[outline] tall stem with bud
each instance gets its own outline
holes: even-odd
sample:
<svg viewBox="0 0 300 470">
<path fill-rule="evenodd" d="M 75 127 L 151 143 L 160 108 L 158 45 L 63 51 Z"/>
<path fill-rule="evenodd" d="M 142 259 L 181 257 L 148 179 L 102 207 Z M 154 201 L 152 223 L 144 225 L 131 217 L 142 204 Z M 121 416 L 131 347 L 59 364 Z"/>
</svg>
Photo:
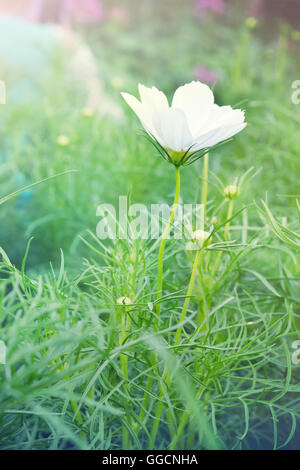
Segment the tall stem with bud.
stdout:
<svg viewBox="0 0 300 470">
<path fill-rule="evenodd" d="M 177 210 L 180 193 L 180 168 L 178 165 L 176 168 L 176 185 L 175 196 L 173 205 L 171 213 L 168 221 L 163 233 L 160 245 L 158 257 L 158 273 L 157 294 L 156 298 L 157 302 L 156 311 L 155 330 L 158 330 L 160 311 L 160 303 L 159 301 L 162 295 L 163 279 L 163 260 L 165 245 L 171 229 L 172 224 L 174 220 Z"/>
<path fill-rule="evenodd" d="M 160 311 L 160 300 L 162 295 L 163 283 L 163 261 L 165 245 L 167 240 L 177 211 L 180 194 L 180 167 L 176 165 L 176 186 L 174 200 L 172 208 L 169 219 L 167 223 L 163 232 L 159 249 L 158 260 L 157 289 L 156 302 L 157 300 L 156 309 L 156 316 L 154 326 L 154 331 L 157 331 L 159 327 Z M 152 385 L 152 379 L 150 375 L 146 385 L 146 392 L 145 392 L 139 417 L 139 420 L 142 421 L 145 416 L 145 411 L 144 411 L 147 407 L 149 397 L 149 393 Z M 152 354 L 152 362 L 155 362 L 155 356 L 156 355 Z"/>
</svg>

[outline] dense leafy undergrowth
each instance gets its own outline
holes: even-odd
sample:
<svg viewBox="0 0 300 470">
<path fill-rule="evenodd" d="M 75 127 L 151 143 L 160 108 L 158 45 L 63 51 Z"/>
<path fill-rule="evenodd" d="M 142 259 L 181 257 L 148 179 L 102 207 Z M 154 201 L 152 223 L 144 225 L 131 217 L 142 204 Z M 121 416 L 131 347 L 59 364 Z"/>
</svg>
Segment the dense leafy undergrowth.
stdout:
<svg viewBox="0 0 300 470">
<path fill-rule="evenodd" d="M 136 240 L 120 240 L 105 246 L 92 234 L 85 241 L 91 252 L 80 273 L 73 279 L 68 279 L 62 255 L 60 269 L 35 278 L 26 275 L 26 257 L 20 270 L 13 266 L 3 251 L 1 266 L 1 335 L 8 348 L 7 364 L 1 367 L 1 448 L 148 448 L 157 405 L 163 404 L 163 412 L 154 444 L 158 448 L 276 448 L 297 446 L 296 425 L 300 412 L 298 366 L 292 363 L 292 344 L 299 329 L 299 291 L 295 281 L 295 256 L 292 249 L 281 244 L 269 228 L 268 219 L 262 219 L 262 223 L 249 238 L 247 226 L 235 227 L 235 243 L 222 242 L 222 229 L 215 231 L 216 242 L 210 244 L 203 253 L 203 261 L 197 274 L 198 280 L 178 344 L 174 342 L 190 269 L 189 256 L 180 242 L 169 242 L 159 327 L 154 331 L 157 252 L 154 245 Z M 257 271 L 252 267 L 262 260 L 272 259 L 272 265 Z M 132 304 L 128 306 L 117 305 L 117 299 L 125 294 L 130 296 Z M 125 356 L 127 367 L 126 376 L 121 364 Z M 124 336 L 124 317 L 127 326 Z"/>
</svg>

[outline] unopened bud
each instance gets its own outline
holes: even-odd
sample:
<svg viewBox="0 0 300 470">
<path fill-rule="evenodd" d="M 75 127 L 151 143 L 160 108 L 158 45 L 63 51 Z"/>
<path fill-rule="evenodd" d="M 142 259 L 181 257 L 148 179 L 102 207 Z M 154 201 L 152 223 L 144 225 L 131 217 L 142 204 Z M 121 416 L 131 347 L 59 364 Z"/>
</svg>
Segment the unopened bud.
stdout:
<svg viewBox="0 0 300 470">
<path fill-rule="evenodd" d="M 300 42 L 300 31 L 298 30 L 294 30 L 291 32 L 291 36 L 292 40 L 297 41 L 295 42 Z"/>
<path fill-rule="evenodd" d="M 201 247 L 204 243 L 210 236 L 211 235 L 210 232 L 207 232 L 203 230 L 199 229 L 199 230 L 194 231 L 192 235 L 192 239 L 200 243 Z"/>
<path fill-rule="evenodd" d="M 130 303 L 132 303 L 130 298 L 126 297 L 121 297 L 117 300 L 117 304 L 120 305 L 122 305 L 127 306 L 132 304 Z"/>
<path fill-rule="evenodd" d="M 94 114 L 94 109 L 92 108 L 86 107 L 82 109 L 82 115 L 85 117 L 92 117 Z"/>
<path fill-rule="evenodd" d="M 68 146 L 70 142 L 70 140 L 67 136 L 63 135 L 60 135 L 57 139 L 57 143 L 59 146 L 64 147 Z"/>
<path fill-rule="evenodd" d="M 224 192 L 224 196 L 229 199 L 232 199 L 238 196 L 240 192 L 238 187 L 235 185 L 230 185 L 226 187 L 225 186 Z"/>
<path fill-rule="evenodd" d="M 117 91 L 122 89 L 124 86 L 124 82 L 122 78 L 116 76 L 111 79 L 111 84 L 114 90 L 115 89 Z"/>
<path fill-rule="evenodd" d="M 253 17 L 248 17 L 245 22 L 246 26 L 250 29 L 254 29 L 258 26 L 258 22 L 257 18 Z"/>
</svg>

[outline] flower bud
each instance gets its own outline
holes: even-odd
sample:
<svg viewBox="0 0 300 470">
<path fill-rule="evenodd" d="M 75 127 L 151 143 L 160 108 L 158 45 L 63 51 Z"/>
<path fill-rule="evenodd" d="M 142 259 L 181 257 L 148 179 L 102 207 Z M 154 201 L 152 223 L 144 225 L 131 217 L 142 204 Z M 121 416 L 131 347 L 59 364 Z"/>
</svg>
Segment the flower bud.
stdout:
<svg viewBox="0 0 300 470">
<path fill-rule="evenodd" d="M 211 235 L 210 232 L 207 232 L 203 230 L 199 229 L 199 230 L 194 231 L 192 235 L 192 239 L 198 242 L 202 246 L 204 243 L 210 236 Z"/>
<path fill-rule="evenodd" d="M 85 117 L 92 117 L 94 114 L 94 109 L 92 108 L 86 107 L 82 109 L 82 115 Z"/>
<path fill-rule="evenodd" d="M 232 199 L 238 196 L 239 196 L 239 188 L 235 185 L 230 185 L 226 187 L 225 186 L 224 192 L 224 196 L 229 199 Z"/>
<path fill-rule="evenodd" d="M 293 30 L 291 33 L 291 37 L 293 41 L 298 42 L 300 42 L 300 31 L 298 30 Z"/>
<path fill-rule="evenodd" d="M 245 22 L 246 27 L 250 29 L 254 29 L 258 26 L 258 22 L 257 18 L 253 17 L 248 17 Z"/>
<path fill-rule="evenodd" d="M 122 78 L 117 76 L 113 77 L 112 76 L 111 82 L 112 88 L 117 91 L 120 91 L 124 86 L 124 82 Z"/>
<path fill-rule="evenodd" d="M 57 139 L 57 143 L 59 146 L 64 147 L 68 146 L 70 142 L 70 140 L 67 136 L 63 135 L 60 135 Z"/>
<path fill-rule="evenodd" d="M 117 300 L 117 304 L 120 305 L 127 306 L 132 304 L 131 299 L 127 297 L 121 297 Z"/>
</svg>

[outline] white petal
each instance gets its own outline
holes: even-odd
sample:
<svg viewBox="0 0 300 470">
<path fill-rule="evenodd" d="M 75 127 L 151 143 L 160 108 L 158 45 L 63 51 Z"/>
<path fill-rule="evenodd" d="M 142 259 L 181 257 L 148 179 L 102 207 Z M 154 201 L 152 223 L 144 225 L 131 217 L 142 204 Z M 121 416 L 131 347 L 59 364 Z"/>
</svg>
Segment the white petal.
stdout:
<svg viewBox="0 0 300 470">
<path fill-rule="evenodd" d="M 210 113 L 209 118 L 204 126 L 203 125 L 202 131 L 195 140 L 194 143 L 193 150 L 197 150 L 210 147 L 231 137 L 239 132 L 246 127 L 244 111 L 239 109 L 235 110 L 228 106 L 221 107 L 214 105 Z"/>
<path fill-rule="evenodd" d="M 142 104 L 152 113 L 152 115 L 156 112 L 160 111 L 169 107 L 167 99 L 164 93 L 160 91 L 155 87 L 149 88 L 139 83 L 138 87 Z"/>
<path fill-rule="evenodd" d="M 248 124 L 244 122 L 238 124 L 226 126 L 222 126 L 216 129 L 214 129 L 202 135 L 194 141 L 194 144 L 191 150 L 194 151 L 211 147 L 232 137 L 244 129 Z"/>
<path fill-rule="evenodd" d="M 154 115 L 153 119 L 153 123 L 156 133 L 159 137 L 163 145 L 168 148 L 177 152 L 183 151 L 188 149 L 192 142 L 192 136 L 190 132 L 184 112 L 182 110 L 173 108 L 168 108 Z"/>
<path fill-rule="evenodd" d="M 193 136 L 196 136 L 208 118 L 211 108 L 214 104 L 214 96 L 211 90 L 207 85 L 198 81 L 194 81 L 190 83 L 180 87 L 175 92 L 172 103 L 172 107 L 181 109 L 185 112 L 190 130 Z"/>
<path fill-rule="evenodd" d="M 222 126 L 226 126 L 238 124 L 242 123 L 245 119 L 245 112 L 239 109 L 234 109 L 229 106 L 222 106 L 214 105 L 211 109 L 208 119 L 202 129 L 200 134 L 203 134 L 211 130 L 216 129 Z"/>
<path fill-rule="evenodd" d="M 168 102 L 166 97 L 163 92 L 159 91 L 156 87 L 148 88 L 143 85 L 139 84 L 138 86 L 141 99 L 141 102 L 131 95 L 127 93 L 121 93 L 124 99 L 127 103 L 137 115 L 146 131 L 157 139 L 159 143 L 163 144 L 162 143 L 153 126 L 153 116 L 161 111 L 169 108 Z"/>
<path fill-rule="evenodd" d="M 141 120 L 144 114 L 144 111 L 143 111 L 141 102 L 137 100 L 137 98 L 130 94 L 125 92 L 122 92 L 121 94 L 125 101 L 136 114 L 139 118 Z"/>
<path fill-rule="evenodd" d="M 122 95 L 122 96 L 126 102 L 136 114 L 137 115 L 146 131 L 151 134 L 155 134 L 155 131 L 152 124 L 152 112 L 149 112 L 149 109 L 143 105 L 140 101 L 137 100 L 137 98 L 130 94 L 124 92 L 120 94 Z"/>
<path fill-rule="evenodd" d="M 222 131 L 222 135 L 217 138 L 215 138 L 212 144 L 212 145 L 216 145 L 218 143 L 226 140 L 229 139 L 243 130 L 247 125 L 248 124 L 244 122 L 242 123 L 229 126 L 223 127 Z"/>
</svg>

